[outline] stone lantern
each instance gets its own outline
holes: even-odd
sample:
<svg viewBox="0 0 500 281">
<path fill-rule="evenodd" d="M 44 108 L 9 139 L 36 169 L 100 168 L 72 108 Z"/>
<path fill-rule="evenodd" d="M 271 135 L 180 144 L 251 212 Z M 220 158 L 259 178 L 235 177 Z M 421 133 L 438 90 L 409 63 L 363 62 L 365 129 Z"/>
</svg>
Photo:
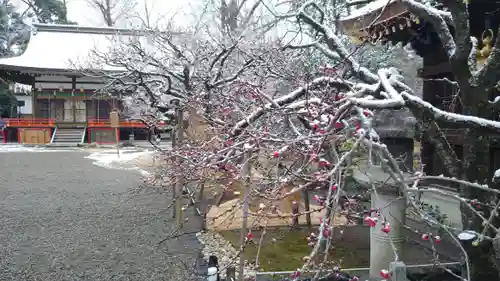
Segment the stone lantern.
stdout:
<svg viewBox="0 0 500 281">
<path fill-rule="evenodd" d="M 400 195 L 400 187 L 387 171 L 388 167 L 381 165 L 380 161 L 374 161 L 374 164 L 354 171 L 353 178 L 361 187 L 371 189 L 375 186 L 376 191 L 371 191 L 371 207 L 376 210 L 381 210 L 376 225 L 370 228 L 370 278 L 376 280 L 381 279 L 379 271 L 389 268 L 389 264 L 395 261 L 395 254 L 401 258 L 404 250 L 405 238 L 403 234 L 403 226 L 405 222 L 407 202 L 405 197 Z M 375 113 L 373 127 L 380 137 L 380 142 L 385 144 L 393 157 L 397 160 L 399 167 L 407 177 L 413 172 L 413 151 L 416 121 L 408 110 L 383 110 Z M 386 224 L 390 224 L 390 232 L 383 229 Z M 375 211 L 371 216 L 376 217 Z"/>
</svg>

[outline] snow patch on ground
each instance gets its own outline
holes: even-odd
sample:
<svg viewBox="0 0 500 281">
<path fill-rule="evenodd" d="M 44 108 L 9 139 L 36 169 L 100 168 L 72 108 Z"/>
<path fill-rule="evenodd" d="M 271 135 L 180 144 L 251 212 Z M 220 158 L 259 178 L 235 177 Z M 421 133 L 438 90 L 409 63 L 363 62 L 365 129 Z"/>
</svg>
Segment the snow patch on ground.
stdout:
<svg viewBox="0 0 500 281">
<path fill-rule="evenodd" d="M 3 144 L 5 145 L 0 145 L 0 153 L 22 152 L 63 152 L 74 151 L 74 149 L 54 149 L 43 147 L 29 147 L 21 145 L 15 144 Z"/>
<path fill-rule="evenodd" d="M 102 167 L 109 169 L 131 170 L 135 170 L 139 171 L 142 175 L 147 176 L 152 175 L 147 171 L 140 168 L 138 160 L 144 157 L 152 157 L 152 151 L 123 150 L 118 153 L 116 149 L 106 150 L 93 153 L 85 157 L 85 158 L 93 160 L 93 164 Z"/>
</svg>

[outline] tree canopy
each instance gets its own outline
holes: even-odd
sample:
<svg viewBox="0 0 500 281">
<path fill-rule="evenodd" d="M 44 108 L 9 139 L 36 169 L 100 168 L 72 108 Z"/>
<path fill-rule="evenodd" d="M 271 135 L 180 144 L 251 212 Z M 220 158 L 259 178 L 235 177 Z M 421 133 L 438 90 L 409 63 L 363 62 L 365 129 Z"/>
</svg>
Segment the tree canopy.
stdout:
<svg viewBox="0 0 500 281">
<path fill-rule="evenodd" d="M 0 57 L 17 55 L 22 52 L 23 48 L 27 41 L 29 37 L 29 31 L 26 26 L 23 22 L 23 15 L 16 11 L 16 8 L 7 0 L 1 0 L 0 5 L 0 30 L 1 28 L 0 37 Z"/>
<path fill-rule="evenodd" d="M 0 117 L 3 118 L 9 118 L 16 117 L 17 115 L 17 100 L 16 98 L 10 89 L 4 84 L 0 86 Z"/>
<path fill-rule="evenodd" d="M 36 18 L 38 22 L 43 23 L 69 24 L 76 24 L 68 20 L 67 15 L 67 10 L 66 1 L 56 0 L 23 0 L 23 3 L 25 3 Z"/>
</svg>

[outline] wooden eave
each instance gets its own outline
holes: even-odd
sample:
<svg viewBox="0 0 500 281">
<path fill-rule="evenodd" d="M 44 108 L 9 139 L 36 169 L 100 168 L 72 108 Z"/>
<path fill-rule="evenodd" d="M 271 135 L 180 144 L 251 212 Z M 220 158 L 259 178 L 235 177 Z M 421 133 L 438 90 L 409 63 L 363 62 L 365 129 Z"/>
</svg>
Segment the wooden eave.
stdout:
<svg viewBox="0 0 500 281">
<path fill-rule="evenodd" d="M 12 70 L 0 68 L 0 79 L 11 82 L 15 82 L 26 85 L 33 85 L 35 81 L 35 75 L 14 70 Z"/>
<path fill-rule="evenodd" d="M 397 22 L 401 20 L 405 20 L 409 18 L 411 14 L 408 11 L 404 4 L 398 1 L 394 1 L 387 4 L 382 6 L 382 7 L 371 10 L 354 17 L 351 16 L 340 19 L 339 24 L 341 30 L 344 34 L 361 38 L 370 36 L 370 31 L 378 27 L 386 28 L 391 26 L 391 23 Z"/>
</svg>

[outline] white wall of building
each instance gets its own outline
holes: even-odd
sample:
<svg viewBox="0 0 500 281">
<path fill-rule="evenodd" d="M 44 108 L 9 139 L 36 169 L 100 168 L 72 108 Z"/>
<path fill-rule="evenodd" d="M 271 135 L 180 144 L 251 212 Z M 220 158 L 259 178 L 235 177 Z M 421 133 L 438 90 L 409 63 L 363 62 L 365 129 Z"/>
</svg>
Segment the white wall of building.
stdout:
<svg viewBox="0 0 500 281">
<path fill-rule="evenodd" d="M 26 105 L 17 109 L 21 111 L 18 113 L 25 114 L 33 114 L 33 108 L 32 97 L 30 96 L 22 96 L 16 95 L 16 99 L 19 101 L 24 101 Z"/>
</svg>

